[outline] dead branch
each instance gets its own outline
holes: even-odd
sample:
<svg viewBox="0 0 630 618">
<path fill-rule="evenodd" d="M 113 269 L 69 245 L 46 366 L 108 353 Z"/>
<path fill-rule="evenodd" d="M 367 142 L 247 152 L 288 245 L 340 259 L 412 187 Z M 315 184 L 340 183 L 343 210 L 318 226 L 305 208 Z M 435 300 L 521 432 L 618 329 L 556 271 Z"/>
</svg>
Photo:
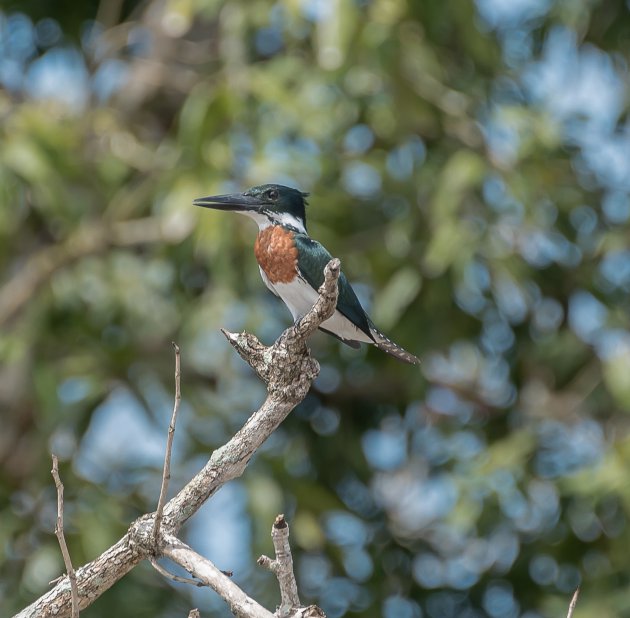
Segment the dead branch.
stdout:
<svg viewBox="0 0 630 618">
<path fill-rule="evenodd" d="M 183 544 L 173 536 L 190 517 L 225 483 L 241 475 L 253 454 L 305 396 L 319 371 L 319 364 L 310 356 L 305 340 L 327 319 L 334 313 L 337 299 L 337 282 L 340 272 L 340 261 L 333 258 L 325 268 L 325 280 L 319 291 L 319 296 L 313 308 L 296 324 L 286 330 L 271 347 L 264 346 L 253 336 L 246 333 L 236 334 L 224 332 L 229 342 L 267 384 L 268 395 L 262 405 L 227 443 L 215 451 L 206 465 L 176 496 L 165 504 L 160 534 L 163 539 L 173 539 L 180 550 Z M 131 525 L 127 533 L 113 546 L 96 559 L 76 570 L 80 609 L 87 607 L 142 560 L 158 553 L 153 535 L 156 513 L 143 515 Z M 71 614 L 71 593 L 64 580 L 19 613 L 14 618 L 68 618 Z M 172 559 L 179 554 L 171 547 L 169 556 L 165 549 L 162 553 Z M 242 614 L 250 616 L 273 616 L 263 608 L 264 614 Z M 307 609 L 300 609 L 297 615 L 305 615 Z M 217 569 L 222 578 L 229 579 Z"/>
<path fill-rule="evenodd" d="M 577 602 L 579 596 L 580 590 L 579 586 L 577 587 L 572 597 L 569 607 L 567 618 L 572 618 Z"/>
<path fill-rule="evenodd" d="M 149 560 L 154 569 L 164 577 L 174 582 L 188 584 L 197 587 L 201 587 L 207 584 L 203 582 L 195 579 L 182 577 L 171 573 L 165 568 L 160 565 L 155 558 L 151 557 L 150 556 Z"/>
<path fill-rule="evenodd" d="M 275 560 L 263 555 L 258 560 L 258 564 L 272 571 L 278 580 L 281 596 L 281 604 L 276 613 L 279 618 L 289 618 L 300 606 L 297 584 L 293 570 L 293 563 L 289 539 L 289 527 L 282 513 L 276 517 L 272 529 L 271 534 L 275 552 Z"/>
<path fill-rule="evenodd" d="M 57 516 L 55 528 L 55 533 L 58 539 L 66 570 L 71 590 L 71 614 L 72 618 L 79 618 L 79 610 L 78 589 L 76 576 L 66 542 L 64 532 L 63 516 L 64 510 L 64 487 L 59 475 L 58 466 L 58 459 L 56 455 L 52 453 L 52 462 L 53 466 L 51 471 L 57 492 Z"/>
<path fill-rule="evenodd" d="M 164 535 L 163 542 L 163 555 L 184 568 L 195 578 L 211 588 L 225 600 L 233 614 L 239 617 L 248 618 L 275 618 L 273 614 L 250 597 L 236 584 L 216 567 L 213 563 L 197 553 L 187 545 L 177 538 L 171 535 Z"/>
<path fill-rule="evenodd" d="M 170 468 L 173 442 L 178 411 L 181 400 L 181 387 L 180 348 L 172 341 L 175 352 L 175 400 L 171 420 L 169 425 L 163 470 L 162 480 L 159 498 L 154 520 L 153 535 L 155 545 L 158 546 L 160 528 L 163 516 L 163 511 L 170 478 Z"/>
</svg>

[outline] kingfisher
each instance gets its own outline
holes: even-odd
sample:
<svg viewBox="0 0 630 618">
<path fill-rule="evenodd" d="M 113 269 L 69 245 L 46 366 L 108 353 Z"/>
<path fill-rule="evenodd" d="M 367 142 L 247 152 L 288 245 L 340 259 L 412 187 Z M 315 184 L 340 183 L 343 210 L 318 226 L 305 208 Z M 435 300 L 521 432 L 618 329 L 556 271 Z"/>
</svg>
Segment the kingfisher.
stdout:
<svg viewBox="0 0 630 618">
<path fill-rule="evenodd" d="M 324 281 L 324 268 L 332 258 L 331 254 L 318 242 L 307 234 L 305 206 L 308 194 L 293 188 L 277 184 L 266 184 L 250 188 L 242 193 L 211 196 L 195 199 L 193 204 L 202 207 L 239 213 L 251 217 L 258 225 L 259 231 L 253 248 L 263 282 L 272 293 L 281 298 L 291 312 L 293 318 L 296 322 L 311 309 L 318 296 L 318 289 Z M 405 363 L 416 364 L 420 362 L 418 358 L 393 342 L 378 330 L 363 308 L 348 280 L 342 271 L 338 280 L 338 299 L 335 313 L 320 325 L 320 329 L 354 348 L 359 348 L 361 343 L 372 344 Z"/>
</svg>

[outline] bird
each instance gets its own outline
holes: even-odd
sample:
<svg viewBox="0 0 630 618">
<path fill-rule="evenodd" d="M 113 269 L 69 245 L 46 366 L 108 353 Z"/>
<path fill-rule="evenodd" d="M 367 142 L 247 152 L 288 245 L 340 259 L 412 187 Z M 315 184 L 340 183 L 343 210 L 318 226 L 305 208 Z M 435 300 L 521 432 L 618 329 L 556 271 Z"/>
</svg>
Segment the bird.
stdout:
<svg viewBox="0 0 630 618">
<path fill-rule="evenodd" d="M 324 268 L 332 257 L 323 245 L 309 236 L 306 229 L 306 209 L 308 193 L 281 184 L 263 184 L 248 189 L 244 192 L 203 197 L 192 201 L 195 206 L 238 213 L 248 216 L 258 224 L 259 231 L 254 246 L 254 251 L 262 279 L 268 289 L 282 300 L 291 312 L 293 318 L 296 322 L 309 311 L 318 297 L 318 290 L 324 279 Z M 359 348 L 361 343 L 371 344 L 399 360 L 411 364 L 418 364 L 420 360 L 384 335 L 374 324 L 362 306 L 343 271 L 338 278 L 338 300 L 334 314 L 320 325 L 320 329 L 354 348 Z"/>
</svg>

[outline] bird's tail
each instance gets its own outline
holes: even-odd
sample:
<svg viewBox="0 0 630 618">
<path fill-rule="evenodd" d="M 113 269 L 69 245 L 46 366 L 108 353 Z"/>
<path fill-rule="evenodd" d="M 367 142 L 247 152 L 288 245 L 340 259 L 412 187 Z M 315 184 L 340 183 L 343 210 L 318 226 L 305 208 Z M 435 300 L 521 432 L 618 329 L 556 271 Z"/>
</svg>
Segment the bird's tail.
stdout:
<svg viewBox="0 0 630 618">
<path fill-rule="evenodd" d="M 411 364 L 420 364 L 420 359 L 419 358 L 403 349 L 403 348 L 392 341 L 381 332 L 371 325 L 370 331 L 374 341 L 374 345 L 383 351 L 404 362 Z"/>
</svg>

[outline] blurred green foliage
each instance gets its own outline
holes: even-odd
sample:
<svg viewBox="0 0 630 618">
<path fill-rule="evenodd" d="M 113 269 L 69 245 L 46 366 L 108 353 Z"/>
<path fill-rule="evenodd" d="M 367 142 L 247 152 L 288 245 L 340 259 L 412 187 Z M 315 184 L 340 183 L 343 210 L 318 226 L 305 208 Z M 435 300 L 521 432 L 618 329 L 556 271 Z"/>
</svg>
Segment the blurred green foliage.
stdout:
<svg viewBox="0 0 630 618">
<path fill-rule="evenodd" d="M 182 486 L 260 403 L 265 390 L 220 335 L 219 328 L 248 329 L 270 343 L 290 321 L 287 310 L 263 288 L 252 253 L 254 226 L 242 218 L 192 208 L 193 198 L 277 180 L 310 191 L 309 232 L 336 255 L 378 324 L 424 362 L 420 369 L 403 366 L 375 349 L 351 350 L 320 334 L 311 343 L 323 370 L 312 392 L 253 461 L 243 478 L 223 489 L 184 530 L 189 541 L 269 608 L 279 600 L 271 575 L 255 567 L 255 557 L 270 550 L 269 529 L 277 512 L 290 519 L 302 600 L 320 603 L 332 618 L 344 615 L 447 618 L 561 616 L 579 582 L 583 589 L 575 616 L 630 616 L 626 589 L 630 507 L 628 413 L 630 406 L 628 133 L 626 127 L 630 20 L 625 2 L 374 1 L 152 1 L 88 3 L 70 11 L 63 3 L 9 3 L 0 20 L 0 390 L 0 547 L 0 605 L 4 616 L 35 600 L 64 569 L 54 534 L 55 498 L 49 453 L 58 453 L 66 489 L 66 532 L 75 566 L 86 562 L 120 538 L 133 518 L 155 507 L 173 391 L 172 339 L 182 347 L 184 399 L 176 441 L 172 492 Z M 210 591 L 176 588 L 142 565 L 81 614 L 87 616 L 183 616 L 193 604 L 205 615 L 230 615 Z"/>
</svg>

